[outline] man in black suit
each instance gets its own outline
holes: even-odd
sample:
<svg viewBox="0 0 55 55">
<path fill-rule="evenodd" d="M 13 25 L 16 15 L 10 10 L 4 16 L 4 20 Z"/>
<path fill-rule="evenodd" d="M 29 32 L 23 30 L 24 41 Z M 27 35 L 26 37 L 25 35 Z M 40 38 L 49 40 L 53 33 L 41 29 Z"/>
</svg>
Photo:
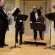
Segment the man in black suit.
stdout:
<svg viewBox="0 0 55 55">
<path fill-rule="evenodd" d="M 40 17 L 41 14 L 41 10 L 39 8 L 38 10 L 36 6 L 33 6 L 33 10 L 30 14 L 30 21 L 31 23 L 35 23 L 37 20 L 39 15 Z M 34 38 L 36 41 L 37 35 L 37 30 L 33 29 L 34 34 Z M 42 31 L 39 31 L 40 37 L 43 41 L 42 35 Z"/>
<path fill-rule="evenodd" d="M 8 21 L 7 17 L 9 17 L 7 15 L 9 12 L 6 13 L 4 8 L 5 4 L 5 0 L 0 0 L 0 47 L 8 46 L 9 45 L 5 44 L 5 36 L 8 26 Z"/>
<path fill-rule="evenodd" d="M 16 21 L 15 26 L 15 40 L 17 44 L 18 42 L 18 32 L 20 37 L 19 43 L 21 45 L 22 44 L 22 40 L 23 28 L 23 20 L 17 20 L 20 18 L 16 17 L 13 19 Z M 20 13 L 19 11 L 18 16 Z"/>
</svg>

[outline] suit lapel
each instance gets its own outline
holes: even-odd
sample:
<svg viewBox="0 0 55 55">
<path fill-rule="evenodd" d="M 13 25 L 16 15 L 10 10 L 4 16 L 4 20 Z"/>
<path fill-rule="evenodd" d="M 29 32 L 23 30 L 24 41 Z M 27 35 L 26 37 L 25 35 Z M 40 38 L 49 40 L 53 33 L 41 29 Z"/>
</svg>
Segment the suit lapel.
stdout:
<svg viewBox="0 0 55 55">
<path fill-rule="evenodd" d="M 5 13 L 2 7 L 0 7 L 0 11 L 4 13 Z"/>
</svg>

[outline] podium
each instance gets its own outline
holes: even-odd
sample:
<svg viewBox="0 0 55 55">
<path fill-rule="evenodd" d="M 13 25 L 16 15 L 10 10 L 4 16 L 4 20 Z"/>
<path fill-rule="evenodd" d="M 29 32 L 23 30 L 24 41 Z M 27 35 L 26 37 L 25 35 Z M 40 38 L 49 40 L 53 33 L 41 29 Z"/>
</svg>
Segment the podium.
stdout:
<svg viewBox="0 0 55 55">
<path fill-rule="evenodd" d="M 55 50 L 55 49 L 51 47 L 51 21 L 55 21 L 55 13 L 50 13 L 45 15 L 50 21 L 50 36 L 49 47 L 46 48 L 52 49 L 51 48 Z"/>
</svg>

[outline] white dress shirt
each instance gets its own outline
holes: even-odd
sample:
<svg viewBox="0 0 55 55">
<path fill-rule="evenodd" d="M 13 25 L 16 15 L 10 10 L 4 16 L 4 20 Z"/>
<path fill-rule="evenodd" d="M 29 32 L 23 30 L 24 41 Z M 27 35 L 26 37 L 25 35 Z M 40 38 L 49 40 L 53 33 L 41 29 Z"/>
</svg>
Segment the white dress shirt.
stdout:
<svg viewBox="0 0 55 55">
<path fill-rule="evenodd" d="M 4 13 L 6 13 L 5 9 L 3 9 Z"/>
<path fill-rule="evenodd" d="M 35 14 L 36 20 L 37 22 L 38 17 L 38 13 L 37 12 Z M 33 21 L 29 22 L 32 23 L 32 22 Z"/>
<path fill-rule="evenodd" d="M 35 14 L 36 20 L 37 22 L 38 17 L 38 13 L 37 12 Z"/>
</svg>

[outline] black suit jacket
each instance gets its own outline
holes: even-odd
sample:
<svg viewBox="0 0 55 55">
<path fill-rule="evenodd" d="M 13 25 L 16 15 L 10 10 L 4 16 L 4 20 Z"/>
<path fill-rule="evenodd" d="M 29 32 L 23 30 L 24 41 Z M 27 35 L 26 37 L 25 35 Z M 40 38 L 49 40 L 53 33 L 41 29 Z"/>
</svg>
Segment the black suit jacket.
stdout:
<svg viewBox="0 0 55 55">
<path fill-rule="evenodd" d="M 0 7 L 0 28 L 8 28 L 8 21 L 7 17 L 8 17 L 6 13 L 4 11 L 2 7 Z"/>
<path fill-rule="evenodd" d="M 35 12 L 33 10 L 30 14 L 30 21 L 35 22 L 36 22 Z M 37 11 L 39 17 L 41 14 L 41 10 L 39 9 Z"/>
</svg>

